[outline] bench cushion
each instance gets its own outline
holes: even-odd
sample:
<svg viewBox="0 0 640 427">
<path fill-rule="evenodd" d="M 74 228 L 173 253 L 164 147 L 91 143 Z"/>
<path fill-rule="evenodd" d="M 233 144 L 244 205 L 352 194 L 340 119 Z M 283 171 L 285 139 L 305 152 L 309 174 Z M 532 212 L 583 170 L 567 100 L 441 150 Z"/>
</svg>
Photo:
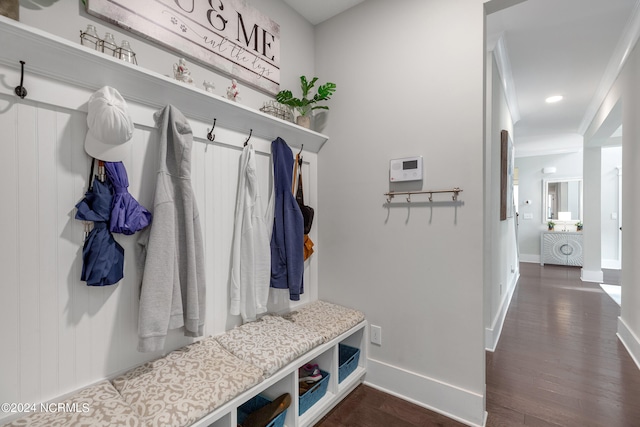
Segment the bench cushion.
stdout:
<svg viewBox="0 0 640 427">
<path fill-rule="evenodd" d="M 227 350 L 239 358 L 259 367 L 263 370 L 265 377 L 270 376 L 295 359 L 323 342 L 322 336 L 299 326 L 279 316 L 266 315 L 257 321 L 244 324 L 235 328 L 216 338 Z"/>
<path fill-rule="evenodd" d="M 336 337 L 352 328 L 365 319 L 364 313 L 360 311 L 335 304 L 319 300 L 311 303 L 297 310 L 283 316 L 298 325 L 323 336 L 326 342 Z"/>
<path fill-rule="evenodd" d="M 193 423 L 241 393 L 259 383 L 263 380 L 262 370 L 239 359 L 228 352 L 213 338 L 208 338 L 175 351 L 162 358 L 144 364 L 113 380 L 113 384 L 123 397 L 134 408 L 146 426 L 186 426 Z"/>
<path fill-rule="evenodd" d="M 57 411 L 45 412 L 36 412 L 5 425 L 7 426 L 54 427 L 80 426 L 95 427 L 125 426 L 129 427 L 142 426 L 141 421 L 133 409 L 121 396 L 109 381 L 104 381 L 82 390 L 60 403 L 65 405 L 63 410 Z"/>
</svg>

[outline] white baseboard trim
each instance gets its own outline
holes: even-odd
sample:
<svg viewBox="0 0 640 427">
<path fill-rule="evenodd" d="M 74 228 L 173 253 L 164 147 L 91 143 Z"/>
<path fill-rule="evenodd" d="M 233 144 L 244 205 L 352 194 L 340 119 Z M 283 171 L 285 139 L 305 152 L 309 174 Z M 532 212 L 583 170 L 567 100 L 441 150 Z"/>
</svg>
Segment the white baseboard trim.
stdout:
<svg viewBox="0 0 640 427">
<path fill-rule="evenodd" d="M 494 319 L 490 328 L 485 328 L 485 349 L 488 351 L 494 352 L 498 343 L 502 330 L 506 316 L 509 307 L 520 276 L 519 271 L 516 271 L 507 293 L 501 303 L 499 310 Z"/>
<path fill-rule="evenodd" d="M 636 335 L 628 326 L 621 317 L 618 317 L 618 324 L 617 335 L 620 340 L 623 344 L 639 369 L 640 369 L 640 339 Z"/>
<path fill-rule="evenodd" d="M 456 386 L 372 359 L 367 360 L 367 372 L 365 384 L 445 416 L 472 427 L 481 427 L 485 425 L 486 415 L 484 404 L 485 397 L 481 394 L 462 389 Z"/>
<path fill-rule="evenodd" d="M 530 254 L 520 254 L 520 262 L 530 263 L 534 263 L 539 264 L 541 260 L 541 256 L 540 255 Z"/>
<path fill-rule="evenodd" d="M 587 282 L 603 283 L 603 273 L 601 269 L 593 271 L 594 270 L 585 270 L 583 267 L 581 270 L 581 280 Z"/>
</svg>

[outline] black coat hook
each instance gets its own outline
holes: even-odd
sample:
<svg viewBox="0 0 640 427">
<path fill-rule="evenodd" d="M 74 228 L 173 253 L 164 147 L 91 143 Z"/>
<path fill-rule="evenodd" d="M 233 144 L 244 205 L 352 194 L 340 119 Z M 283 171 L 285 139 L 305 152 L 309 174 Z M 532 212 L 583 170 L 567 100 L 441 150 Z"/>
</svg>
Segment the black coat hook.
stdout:
<svg viewBox="0 0 640 427">
<path fill-rule="evenodd" d="M 298 158 L 298 163 L 301 168 L 303 161 L 303 159 L 302 154 L 301 156 L 303 150 L 304 144 L 301 144 L 301 147 L 299 152 L 297 156 Z"/>
<path fill-rule="evenodd" d="M 23 99 L 25 98 L 27 94 L 27 90 L 23 87 L 24 73 L 24 68 L 25 62 L 23 61 L 19 61 L 21 64 L 21 76 L 20 85 L 15 88 L 15 94 L 18 96 Z"/>
<path fill-rule="evenodd" d="M 252 129 L 250 129 L 250 133 L 248 137 L 244 143 L 244 145 L 245 147 L 251 138 L 252 134 Z"/>
<path fill-rule="evenodd" d="M 214 120 L 211 130 L 210 130 L 207 135 L 207 139 L 210 141 L 214 141 L 215 137 L 215 135 L 213 132 L 213 131 L 215 128 L 216 123 L 217 119 L 215 117 Z"/>
</svg>

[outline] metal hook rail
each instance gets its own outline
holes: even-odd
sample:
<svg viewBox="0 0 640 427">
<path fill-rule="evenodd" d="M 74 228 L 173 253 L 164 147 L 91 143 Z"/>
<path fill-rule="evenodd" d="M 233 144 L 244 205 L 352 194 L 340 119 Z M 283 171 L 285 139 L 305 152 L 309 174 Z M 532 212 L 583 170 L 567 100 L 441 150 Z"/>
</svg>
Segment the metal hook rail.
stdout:
<svg viewBox="0 0 640 427">
<path fill-rule="evenodd" d="M 387 196 L 387 203 L 391 203 L 394 197 L 400 195 L 407 195 L 406 201 L 409 203 L 411 202 L 411 196 L 417 194 L 429 194 L 428 198 L 429 202 L 433 202 L 433 194 L 442 193 L 453 193 L 452 198 L 453 201 L 457 201 L 459 193 L 464 191 L 458 187 L 456 187 L 450 190 L 441 190 L 419 191 L 393 192 L 384 193 L 385 196 Z"/>
</svg>

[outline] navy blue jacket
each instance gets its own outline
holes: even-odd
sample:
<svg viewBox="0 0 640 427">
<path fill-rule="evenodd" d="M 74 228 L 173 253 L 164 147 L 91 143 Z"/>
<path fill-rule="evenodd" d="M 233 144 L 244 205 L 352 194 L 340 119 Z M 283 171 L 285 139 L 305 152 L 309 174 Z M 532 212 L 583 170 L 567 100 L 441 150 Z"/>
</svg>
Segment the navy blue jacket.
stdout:
<svg viewBox="0 0 640 427">
<path fill-rule="evenodd" d="M 271 149 L 274 171 L 274 193 L 275 198 L 273 231 L 271 241 L 271 279 L 270 286 L 274 288 L 289 289 L 290 300 L 297 301 L 303 292 L 304 256 L 303 252 L 304 240 L 304 219 L 298 204 L 291 190 L 294 158 L 291 150 L 283 139 L 279 137 L 272 142 Z"/>
</svg>

